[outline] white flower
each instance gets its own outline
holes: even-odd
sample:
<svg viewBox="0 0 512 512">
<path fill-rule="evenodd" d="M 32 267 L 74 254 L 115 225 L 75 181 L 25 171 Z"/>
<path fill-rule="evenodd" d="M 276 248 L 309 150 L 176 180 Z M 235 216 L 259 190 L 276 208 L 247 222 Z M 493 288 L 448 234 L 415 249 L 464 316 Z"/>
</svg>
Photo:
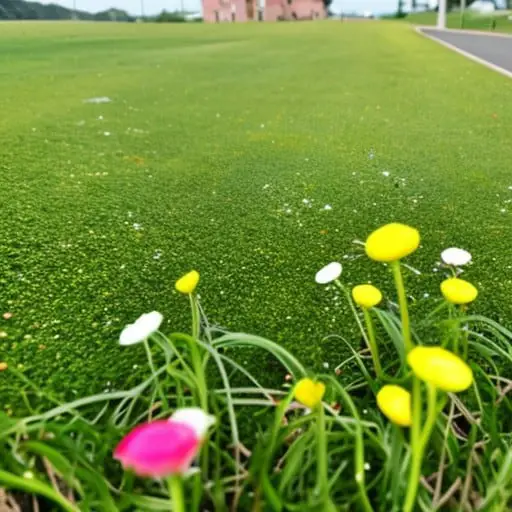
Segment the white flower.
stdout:
<svg viewBox="0 0 512 512">
<path fill-rule="evenodd" d="M 205 413 L 203 410 L 197 407 L 191 407 L 189 408 L 183 408 L 176 410 L 174 414 L 171 416 L 171 420 L 188 425 L 190 427 L 196 432 L 198 438 L 203 439 L 211 426 L 215 424 L 215 417 Z"/>
<path fill-rule="evenodd" d="M 315 280 L 318 284 L 326 284 L 331 282 L 337 279 L 341 275 L 342 271 L 342 265 L 338 262 L 331 262 L 316 273 Z"/>
<path fill-rule="evenodd" d="M 390 176 L 390 172 L 388 171 L 383 171 L 382 174 L 384 177 L 388 177 Z"/>
<path fill-rule="evenodd" d="M 332 210 L 332 206 L 330 204 L 326 204 L 323 208 L 323 210 L 329 211 L 327 210 Z"/>
<path fill-rule="evenodd" d="M 472 257 L 470 253 L 463 249 L 453 247 L 444 250 L 441 254 L 441 258 L 443 262 L 447 265 L 458 266 L 463 266 L 467 264 L 471 261 Z"/>
<path fill-rule="evenodd" d="M 158 330 L 163 320 L 162 314 L 156 311 L 142 315 L 132 324 L 128 324 L 121 333 L 119 343 L 124 346 L 131 345 L 141 342 L 148 338 L 152 334 Z"/>
</svg>

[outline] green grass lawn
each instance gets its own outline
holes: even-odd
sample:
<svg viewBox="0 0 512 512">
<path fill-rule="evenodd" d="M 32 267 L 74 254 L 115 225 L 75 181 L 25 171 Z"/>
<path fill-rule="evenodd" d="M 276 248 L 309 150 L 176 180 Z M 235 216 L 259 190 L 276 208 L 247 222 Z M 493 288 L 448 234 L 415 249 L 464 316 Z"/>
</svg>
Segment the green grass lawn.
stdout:
<svg viewBox="0 0 512 512">
<path fill-rule="evenodd" d="M 361 252 L 351 241 L 364 238 L 375 227 L 396 219 L 420 228 L 424 245 L 409 261 L 424 272 L 422 276 L 408 275 L 412 295 L 419 300 L 425 293 L 437 298 L 441 274 L 432 272 L 442 248 L 459 245 L 473 252 L 476 264 L 465 274 L 482 290 L 476 309 L 502 321 L 511 318 L 512 156 L 511 136 L 512 90 L 509 80 L 471 62 L 418 35 L 405 23 L 323 23 L 216 25 L 126 25 L 75 23 L 0 23 L 0 151 L 2 231 L 0 241 L 1 311 L 14 316 L 0 320 L 1 358 L 47 388 L 67 396 L 126 385 L 134 370 L 134 350 L 123 350 L 116 344 L 121 328 L 142 313 L 156 309 L 166 314 L 165 331 L 188 328 L 187 301 L 174 291 L 174 280 L 193 267 L 201 272 L 200 294 L 211 321 L 232 330 L 250 331 L 280 341 L 317 370 L 325 361 L 335 366 L 346 354 L 339 341 L 322 339 L 335 331 L 358 342 L 347 307 L 330 291 L 314 283 L 314 273 L 327 262 L 338 259 L 344 263 L 344 281 L 354 284 L 371 280 L 390 292 L 392 279 L 378 264 L 350 257 Z M 6 371 L 0 377 L 4 397 L 14 394 L 18 383 Z M 109 96 L 111 104 L 84 104 L 86 98 Z"/>
<path fill-rule="evenodd" d="M 512 22 L 508 18 L 511 13 L 504 14 L 502 10 L 493 15 L 481 15 L 473 13 L 467 9 L 462 20 L 460 12 L 452 12 L 447 14 L 447 28 L 460 29 L 460 28 L 484 31 L 512 32 Z M 436 25 L 437 21 L 437 12 L 423 12 L 421 13 L 414 13 L 407 16 L 404 20 L 419 25 Z"/>
</svg>

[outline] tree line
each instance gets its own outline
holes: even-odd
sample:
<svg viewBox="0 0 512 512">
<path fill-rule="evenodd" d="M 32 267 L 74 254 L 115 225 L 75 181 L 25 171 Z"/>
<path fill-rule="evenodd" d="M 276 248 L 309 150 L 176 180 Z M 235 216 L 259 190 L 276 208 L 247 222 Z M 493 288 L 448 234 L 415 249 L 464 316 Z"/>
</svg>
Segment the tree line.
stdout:
<svg viewBox="0 0 512 512">
<path fill-rule="evenodd" d="M 94 21 L 135 21 L 135 18 L 123 10 L 115 9 L 109 9 L 95 14 L 79 10 L 75 11 L 59 5 L 53 4 L 44 5 L 37 2 L 29 2 L 22 0 L 0 0 L 0 20 L 67 20 L 74 19 Z"/>
</svg>

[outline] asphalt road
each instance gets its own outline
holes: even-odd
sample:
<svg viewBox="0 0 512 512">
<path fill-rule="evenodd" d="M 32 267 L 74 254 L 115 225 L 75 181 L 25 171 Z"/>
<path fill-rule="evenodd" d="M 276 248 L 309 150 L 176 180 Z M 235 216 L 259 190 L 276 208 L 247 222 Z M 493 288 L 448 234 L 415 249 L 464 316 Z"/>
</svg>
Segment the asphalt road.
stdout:
<svg viewBox="0 0 512 512">
<path fill-rule="evenodd" d="M 506 70 L 512 72 L 512 37 L 503 37 L 477 34 L 459 33 L 436 30 L 436 29 L 425 28 L 421 29 L 424 33 L 450 44 L 475 56 L 485 60 Z"/>
</svg>

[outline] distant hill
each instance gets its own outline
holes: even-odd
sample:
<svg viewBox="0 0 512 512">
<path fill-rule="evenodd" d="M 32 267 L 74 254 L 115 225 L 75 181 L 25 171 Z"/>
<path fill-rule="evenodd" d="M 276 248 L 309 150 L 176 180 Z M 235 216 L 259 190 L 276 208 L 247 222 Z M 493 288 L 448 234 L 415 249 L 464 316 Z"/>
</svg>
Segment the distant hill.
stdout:
<svg viewBox="0 0 512 512">
<path fill-rule="evenodd" d="M 0 0 L 0 20 L 65 20 L 74 19 L 94 21 L 134 21 L 134 17 L 130 15 L 126 12 L 118 9 L 111 9 L 93 14 L 83 11 L 76 11 L 54 4 L 41 4 L 37 2 L 29 2 L 22 0 Z"/>
</svg>

